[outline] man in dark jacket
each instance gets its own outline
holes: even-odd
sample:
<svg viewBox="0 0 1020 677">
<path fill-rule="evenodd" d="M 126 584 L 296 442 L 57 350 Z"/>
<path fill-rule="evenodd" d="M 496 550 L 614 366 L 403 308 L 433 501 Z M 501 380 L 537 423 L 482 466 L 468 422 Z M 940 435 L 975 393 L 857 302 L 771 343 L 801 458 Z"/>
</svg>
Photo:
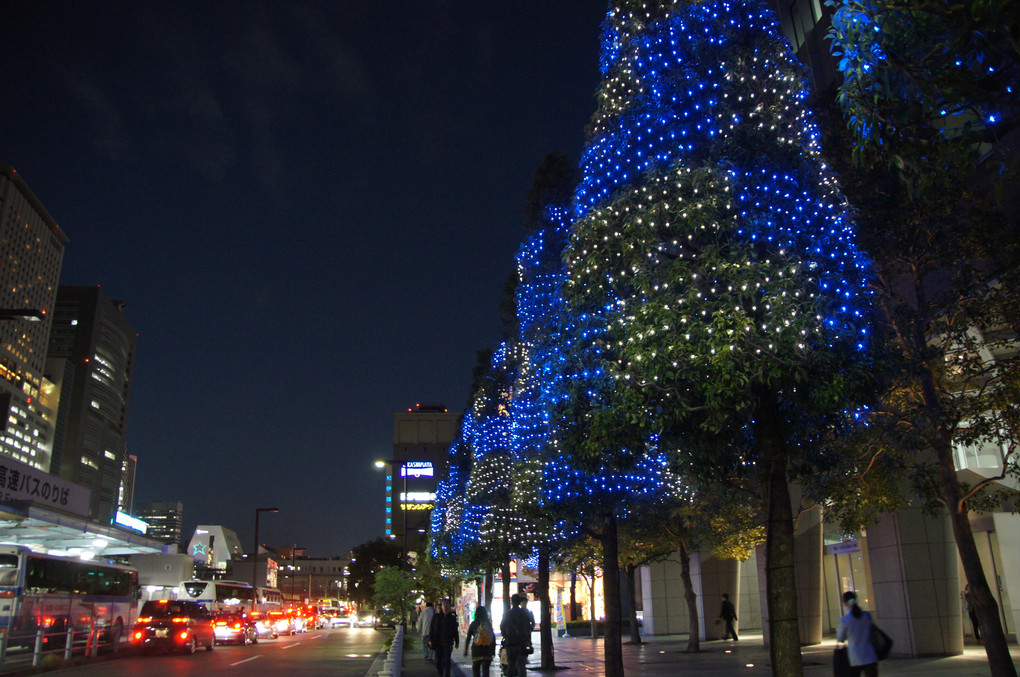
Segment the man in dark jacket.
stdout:
<svg viewBox="0 0 1020 677">
<path fill-rule="evenodd" d="M 723 593 L 722 598 L 723 598 L 720 616 L 725 622 L 726 626 L 726 631 L 723 639 L 728 639 L 731 635 L 734 641 L 738 640 L 737 634 L 734 627 L 734 623 L 737 619 L 735 607 L 733 603 L 729 600 L 728 594 Z"/>
<path fill-rule="evenodd" d="M 432 621 L 430 633 L 430 641 L 435 654 L 435 664 L 440 677 L 450 677 L 452 665 L 452 652 L 455 647 L 459 647 L 459 629 L 455 613 L 452 612 L 450 599 L 443 599 L 440 611 L 435 614 Z"/>
<path fill-rule="evenodd" d="M 533 620 L 526 610 L 520 607 L 523 600 L 520 595 L 513 595 L 511 599 L 512 607 L 502 620 L 500 630 L 507 653 L 507 677 L 525 677 L 528 656 L 531 652 L 531 634 L 533 627 Z"/>
</svg>

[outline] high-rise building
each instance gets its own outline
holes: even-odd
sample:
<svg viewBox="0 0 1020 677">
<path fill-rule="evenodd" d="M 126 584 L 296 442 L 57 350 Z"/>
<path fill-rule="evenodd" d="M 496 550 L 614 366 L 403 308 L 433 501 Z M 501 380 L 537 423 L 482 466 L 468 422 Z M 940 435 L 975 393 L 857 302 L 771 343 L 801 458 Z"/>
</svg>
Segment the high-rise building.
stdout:
<svg viewBox="0 0 1020 677">
<path fill-rule="evenodd" d="M 424 545 L 434 504 L 437 485 L 447 474 L 449 448 L 456 434 L 461 414 L 449 412 L 444 406 L 416 405 L 413 409 L 395 414 L 393 459 L 387 463 L 385 534 L 400 544 L 406 553 L 416 552 Z"/>
<path fill-rule="evenodd" d="M 0 456 L 9 457 L 43 470 L 49 471 L 53 442 L 55 392 L 52 385 L 46 382 L 43 375 L 51 322 L 51 310 L 55 303 L 66 238 L 58 225 L 14 169 L 0 164 L 0 417 Z"/>
<path fill-rule="evenodd" d="M 52 318 L 52 327 L 45 376 L 60 389 L 59 408 L 50 473 L 91 489 L 90 516 L 102 522 L 111 522 L 119 509 L 128 512 L 126 474 L 130 467 L 126 446 L 126 432 L 137 336 L 123 315 L 124 303 L 110 300 L 98 287 L 59 287 Z"/>
<path fill-rule="evenodd" d="M 183 521 L 183 501 L 153 501 L 151 502 L 139 502 L 133 514 L 148 524 L 147 536 L 155 540 L 172 545 L 180 545 L 182 541 Z"/>
</svg>

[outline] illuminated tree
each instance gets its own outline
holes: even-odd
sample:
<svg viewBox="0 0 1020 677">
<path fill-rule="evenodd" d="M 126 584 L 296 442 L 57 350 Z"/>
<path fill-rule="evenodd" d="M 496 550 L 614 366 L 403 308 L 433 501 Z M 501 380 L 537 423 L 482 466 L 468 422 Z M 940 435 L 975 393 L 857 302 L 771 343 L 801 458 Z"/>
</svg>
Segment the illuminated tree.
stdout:
<svg viewBox="0 0 1020 677">
<path fill-rule="evenodd" d="M 853 148 L 853 161 L 833 153 L 858 214 L 862 244 L 874 253 L 876 298 L 898 368 L 887 397 L 872 414 L 870 443 L 877 452 L 900 457 L 910 467 L 917 491 L 932 505 L 947 509 L 966 579 L 970 584 L 992 675 L 1016 675 L 996 601 L 982 566 L 968 514 L 1002 500 L 1001 479 L 1018 476 L 1017 441 L 1020 437 L 1020 374 L 1017 345 L 1020 328 L 1020 251 L 1018 247 L 1016 209 L 1017 153 L 1008 140 L 1020 124 L 1020 44 L 1017 40 L 1020 6 L 1006 2 L 839 0 L 830 37 L 845 79 L 837 97 L 851 135 L 830 124 L 840 146 Z M 979 452 L 997 460 L 999 473 L 972 484 L 962 482 L 956 467 L 956 451 Z"/>
<path fill-rule="evenodd" d="M 664 449 L 710 449 L 720 457 L 697 459 L 725 469 L 749 467 L 761 495 L 767 497 L 766 572 L 772 666 L 777 675 L 802 675 L 793 560 L 793 517 L 788 483 L 807 463 L 817 431 L 855 404 L 871 381 L 868 330 L 867 262 L 856 249 L 846 205 L 819 153 L 818 133 L 803 103 L 807 95 L 801 69 L 777 33 L 774 16 L 763 2 L 620 1 L 613 5 L 604 24 L 598 108 L 590 123 L 567 258 L 569 276 L 562 290 L 571 324 L 566 331 L 579 385 L 567 386 L 566 419 L 583 422 L 584 436 L 569 439 L 573 453 L 613 473 L 624 472 L 638 460 L 657 431 Z M 725 443 L 692 444 L 697 437 L 723 439 Z"/>
</svg>

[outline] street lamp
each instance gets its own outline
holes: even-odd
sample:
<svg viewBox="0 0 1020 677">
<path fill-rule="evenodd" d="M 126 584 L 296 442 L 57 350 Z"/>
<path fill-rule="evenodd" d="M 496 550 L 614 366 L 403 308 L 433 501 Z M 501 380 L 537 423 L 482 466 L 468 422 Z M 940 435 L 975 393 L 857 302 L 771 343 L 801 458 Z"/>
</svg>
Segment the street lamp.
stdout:
<svg viewBox="0 0 1020 677">
<path fill-rule="evenodd" d="M 253 588 L 257 586 L 258 554 L 259 548 L 259 527 L 260 513 L 267 512 L 276 513 L 280 511 L 276 508 L 256 508 L 255 521 L 253 559 L 252 572 L 253 576 L 252 583 Z"/>
</svg>

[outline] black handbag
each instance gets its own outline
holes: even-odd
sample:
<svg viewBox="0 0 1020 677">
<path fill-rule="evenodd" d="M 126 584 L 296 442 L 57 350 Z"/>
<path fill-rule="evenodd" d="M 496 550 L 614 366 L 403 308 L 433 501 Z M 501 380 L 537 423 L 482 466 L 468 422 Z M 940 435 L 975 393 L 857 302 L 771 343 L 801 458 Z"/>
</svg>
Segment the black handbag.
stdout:
<svg viewBox="0 0 1020 677">
<path fill-rule="evenodd" d="M 848 654 L 848 650 L 846 646 L 842 646 L 835 649 L 833 657 L 833 663 L 834 677 L 851 677 L 852 673 Z"/>
<path fill-rule="evenodd" d="M 890 654 L 894 641 L 876 625 L 872 624 L 871 628 L 870 639 L 874 647 L 879 660 L 885 660 Z"/>
</svg>

